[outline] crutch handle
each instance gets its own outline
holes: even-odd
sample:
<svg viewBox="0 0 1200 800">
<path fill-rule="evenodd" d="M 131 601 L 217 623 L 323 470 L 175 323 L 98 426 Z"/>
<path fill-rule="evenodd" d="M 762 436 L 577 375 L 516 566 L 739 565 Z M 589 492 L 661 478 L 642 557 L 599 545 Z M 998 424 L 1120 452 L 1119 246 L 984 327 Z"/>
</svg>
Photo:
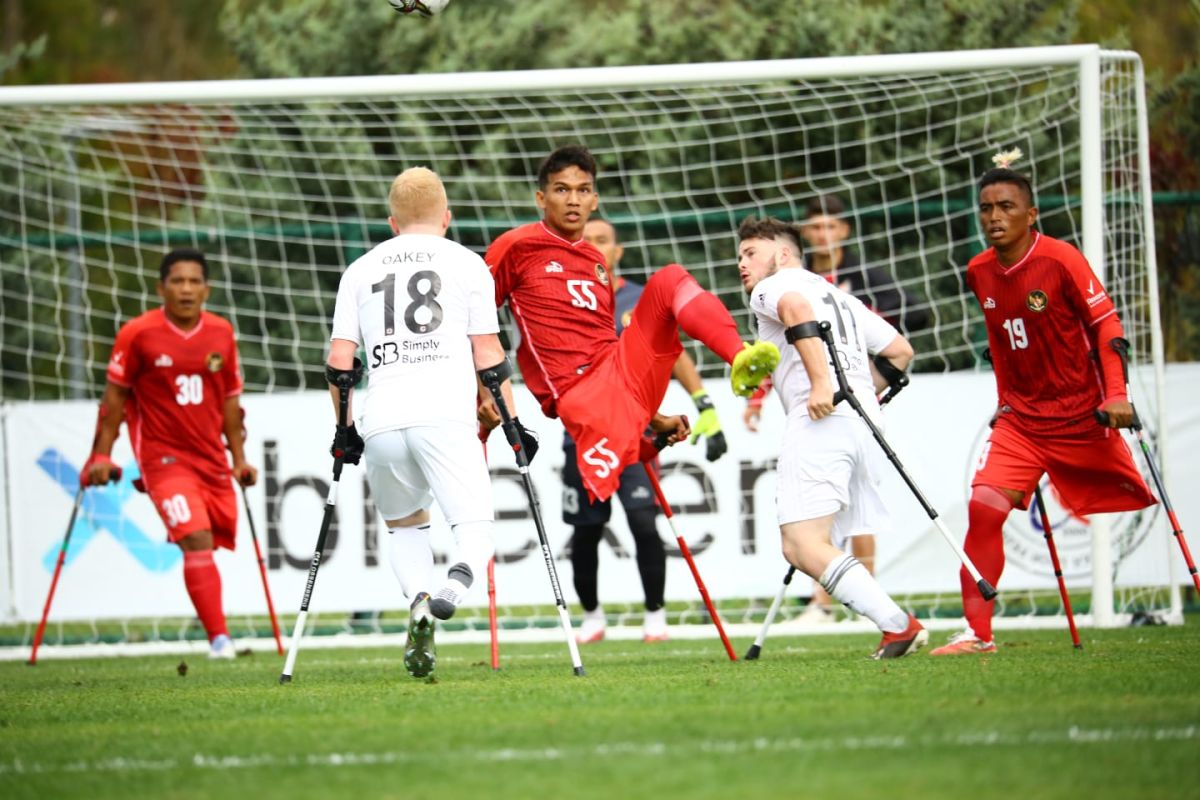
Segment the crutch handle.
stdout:
<svg viewBox="0 0 1200 800">
<path fill-rule="evenodd" d="M 1100 410 L 1095 410 L 1094 416 L 1098 424 L 1104 427 L 1112 427 L 1110 417 L 1108 413 Z M 1132 430 L 1137 431 L 1141 430 L 1142 426 L 1139 416 L 1134 406 L 1133 413 L 1133 418 L 1131 423 L 1127 427 Z"/>
</svg>

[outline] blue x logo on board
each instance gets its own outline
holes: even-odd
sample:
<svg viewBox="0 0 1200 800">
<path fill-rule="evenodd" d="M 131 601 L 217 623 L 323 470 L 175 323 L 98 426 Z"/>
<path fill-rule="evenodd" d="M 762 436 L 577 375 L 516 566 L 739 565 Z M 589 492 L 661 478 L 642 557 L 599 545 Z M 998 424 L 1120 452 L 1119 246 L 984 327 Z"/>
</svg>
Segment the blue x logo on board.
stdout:
<svg viewBox="0 0 1200 800">
<path fill-rule="evenodd" d="M 83 551 L 99 530 L 104 529 L 119 543 L 146 569 L 152 572 L 165 572 L 171 570 L 182 558 L 180 549 L 163 540 L 155 541 L 145 534 L 134 521 L 128 518 L 122 509 L 135 491 L 131 482 L 137 475 L 136 465 L 124 468 L 124 476 L 118 484 L 91 488 L 84 492 L 81 507 L 82 514 L 78 515 L 72 532 L 71 545 L 66 555 L 64 566 L 70 565 Z M 69 498 L 73 498 L 79 485 L 79 471 L 55 448 L 47 448 L 37 459 L 37 465 L 61 486 Z M 48 573 L 52 573 L 62 544 L 61 538 L 43 556 L 43 565 Z"/>
</svg>

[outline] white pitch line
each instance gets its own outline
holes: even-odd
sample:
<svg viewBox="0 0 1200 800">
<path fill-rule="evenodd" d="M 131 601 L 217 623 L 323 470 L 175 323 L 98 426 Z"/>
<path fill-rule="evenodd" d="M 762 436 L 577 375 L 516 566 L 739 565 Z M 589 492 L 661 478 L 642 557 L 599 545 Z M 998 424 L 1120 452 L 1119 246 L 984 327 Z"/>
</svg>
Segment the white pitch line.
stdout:
<svg viewBox="0 0 1200 800">
<path fill-rule="evenodd" d="M 683 742 L 636 742 L 628 741 L 544 748 L 494 748 L 442 751 L 335 752 L 279 755 L 220 756 L 198 753 L 188 758 L 147 759 L 134 757 L 114 757 L 96 760 L 50 763 L 15 760 L 0 762 L 0 775 L 21 775 L 102 772 L 158 772 L 177 769 L 226 770 L 306 766 L 313 767 L 350 767 L 429 762 L 433 758 L 456 763 L 485 762 L 555 762 L 573 759 L 628 757 L 676 758 L 699 755 L 740 755 L 750 753 L 818 753 L 902 750 L 947 746 L 973 749 L 990 747 L 1059 744 L 1085 745 L 1130 742 L 1160 743 L 1170 741 L 1191 741 L 1200 738 L 1200 723 L 1170 728 L 1088 728 L 1077 726 L 1015 734 L 985 730 L 938 736 L 879 736 L 808 739 L 798 737 L 778 739 L 764 737 Z"/>
</svg>

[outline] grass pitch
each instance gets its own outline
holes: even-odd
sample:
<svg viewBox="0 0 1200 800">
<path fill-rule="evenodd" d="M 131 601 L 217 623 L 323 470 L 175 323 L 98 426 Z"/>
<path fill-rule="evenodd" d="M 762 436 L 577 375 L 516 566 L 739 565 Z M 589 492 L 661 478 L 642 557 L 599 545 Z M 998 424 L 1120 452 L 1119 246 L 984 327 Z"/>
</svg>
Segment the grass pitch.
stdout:
<svg viewBox="0 0 1200 800">
<path fill-rule="evenodd" d="M 539 798 L 812 797 L 859 798 L 1200 798 L 1200 620 L 1181 627 L 1083 631 L 1085 651 L 1072 651 L 1066 631 L 1001 632 L 995 656 L 933 659 L 924 653 L 895 662 L 865 659 L 877 638 L 863 635 L 771 638 L 759 662 L 728 663 L 717 640 L 666 643 L 610 642 L 583 648 L 588 677 L 574 678 L 564 644 L 508 646 L 500 673 L 490 671 L 485 646 L 442 646 L 435 683 L 405 676 L 398 650 L 302 651 L 291 686 L 276 685 L 283 659 L 259 654 L 217 664 L 189 656 L 186 675 L 178 675 L 179 657 L 0 664 L 0 797 L 256 797 Z"/>
</svg>

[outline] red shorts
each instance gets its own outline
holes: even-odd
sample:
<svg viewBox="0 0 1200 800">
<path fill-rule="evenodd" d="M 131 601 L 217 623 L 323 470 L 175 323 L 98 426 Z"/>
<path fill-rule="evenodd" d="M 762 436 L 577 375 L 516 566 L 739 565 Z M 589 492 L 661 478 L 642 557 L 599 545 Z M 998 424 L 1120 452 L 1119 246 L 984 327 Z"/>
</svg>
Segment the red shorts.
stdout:
<svg viewBox="0 0 1200 800">
<path fill-rule="evenodd" d="M 1103 437 L 1093 439 L 1033 437 L 1023 432 L 1002 416 L 997 422 L 981 455 L 971 486 L 983 485 L 1024 492 L 1018 508 L 1027 509 L 1032 493 L 1043 473 L 1048 474 L 1066 507 L 1078 515 L 1136 510 L 1157 503 L 1136 467 L 1128 447 L 1118 431 L 1106 430 Z"/>
<path fill-rule="evenodd" d="M 142 475 L 148 493 L 167 529 L 169 541 L 176 542 L 193 533 L 208 530 L 212 533 L 215 548 L 234 549 L 237 524 L 237 503 L 230 479 L 215 482 L 202 479 L 192 468 L 179 464 L 155 468 L 152 473 Z"/>
<path fill-rule="evenodd" d="M 639 460 L 639 445 L 647 425 L 660 406 L 670 380 L 673 367 L 682 349 L 674 317 L 657 306 L 649 283 L 634 311 L 630 324 L 624 329 L 616 344 L 574 385 L 557 402 L 557 413 L 577 446 L 577 463 L 582 483 L 593 501 L 607 500 L 618 489 L 622 469 Z"/>
</svg>

